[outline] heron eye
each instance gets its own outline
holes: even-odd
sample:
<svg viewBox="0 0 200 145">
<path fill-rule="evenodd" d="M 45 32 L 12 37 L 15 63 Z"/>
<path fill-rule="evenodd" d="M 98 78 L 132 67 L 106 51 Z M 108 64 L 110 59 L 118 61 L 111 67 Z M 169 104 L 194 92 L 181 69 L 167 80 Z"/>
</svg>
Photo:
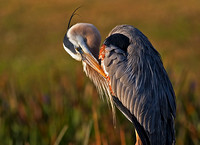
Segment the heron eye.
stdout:
<svg viewBox="0 0 200 145">
<path fill-rule="evenodd" d="M 76 47 L 75 49 L 81 54 L 83 54 L 82 48 L 80 47 Z"/>
</svg>

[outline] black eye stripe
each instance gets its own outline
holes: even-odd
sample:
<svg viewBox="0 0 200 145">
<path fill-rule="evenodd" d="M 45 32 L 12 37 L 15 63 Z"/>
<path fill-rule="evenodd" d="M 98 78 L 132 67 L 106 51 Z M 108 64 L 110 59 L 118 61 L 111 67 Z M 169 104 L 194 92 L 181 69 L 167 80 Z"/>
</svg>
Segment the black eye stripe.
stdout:
<svg viewBox="0 0 200 145">
<path fill-rule="evenodd" d="M 63 41 L 64 46 L 69 49 L 72 53 L 76 54 L 76 52 L 74 48 L 74 45 L 70 42 L 68 36 L 67 38 L 67 34 L 65 34 Z"/>
<path fill-rule="evenodd" d="M 115 34 L 114 34 L 110 36 L 107 38 L 106 39 L 104 42 L 104 45 L 108 46 L 113 45 L 121 49 L 126 52 L 127 52 L 127 48 L 129 45 L 130 44 L 129 39 L 128 37 L 122 34 L 118 33 L 117 33 Z"/>
</svg>

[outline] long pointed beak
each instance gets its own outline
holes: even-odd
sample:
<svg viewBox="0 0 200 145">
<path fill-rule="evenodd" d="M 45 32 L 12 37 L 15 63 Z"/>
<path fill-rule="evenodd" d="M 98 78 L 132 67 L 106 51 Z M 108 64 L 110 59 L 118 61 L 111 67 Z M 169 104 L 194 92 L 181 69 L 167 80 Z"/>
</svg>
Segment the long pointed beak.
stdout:
<svg viewBox="0 0 200 145">
<path fill-rule="evenodd" d="M 107 76 L 100 65 L 99 64 L 97 60 L 91 55 L 82 51 L 83 50 L 78 50 L 82 56 L 82 61 L 86 62 L 88 65 L 89 65 L 100 74 L 105 78 L 107 77 Z"/>
<path fill-rule="evenodd" d="M 97 59 L 94 59 L 91 55 L 87 54 L 84 55 L 86 55 L 86 59 L 89 65 L 99 73 L 105 78 L 107 77 L 105 73 L 102 68 L 96 60 Z"/>
</svg>

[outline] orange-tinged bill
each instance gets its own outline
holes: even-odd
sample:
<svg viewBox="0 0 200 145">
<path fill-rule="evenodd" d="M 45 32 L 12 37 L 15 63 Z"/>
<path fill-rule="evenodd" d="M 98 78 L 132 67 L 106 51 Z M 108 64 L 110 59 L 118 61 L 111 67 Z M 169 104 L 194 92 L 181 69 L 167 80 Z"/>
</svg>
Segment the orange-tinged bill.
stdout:
<svg viewBox="0 0 200 145">
<path fill-rule="evenodd" d="M 85 57 L 86 60 L 85 60 L 88 65 L 89 65 L 95 70 L 99 73 L 105 78 L 107 78 L 107 77 L 101 66 L 99 64 L 96 59 L 91 56 L 90 54 L 84 53 Z"/>
</svg>

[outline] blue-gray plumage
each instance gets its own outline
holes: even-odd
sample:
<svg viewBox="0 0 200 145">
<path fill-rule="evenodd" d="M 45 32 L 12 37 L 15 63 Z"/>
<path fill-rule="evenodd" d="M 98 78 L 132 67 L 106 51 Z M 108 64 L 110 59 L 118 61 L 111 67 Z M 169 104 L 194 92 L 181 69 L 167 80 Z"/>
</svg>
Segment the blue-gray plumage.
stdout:
<svg viewBox="0 0 200 145">
<path fill-rule="evenodd" d="M 144 129 L 149 139 L 151 145 L 163 145 L 174 144 L 175 142 L 174 120 L 176 112 L 175 95 L 171 83 L 165 70 L 162 63 L 161 58 L 159 54 L 154 48 L 146 37 L 137 29 L 132 26 L 126 25 L 121 25 L 116 27 L 112 30 L 107 38 L 104 42 L 105 52 L 105 56 L 102 61 L 102 65 L 104 65 L 105 70 L 110 78 L 111 83 L 111 87 L 114 94 L 119 100 L 130 112 L 130 113 L 136 117 L 138 121 Z M 129 40 L 129 44 L 126 49 L 124 48 L 119 48 L 126 46 L 122 43 L 127 43 L 127 40 L 121 41 L 121 47 L 116 40 L 110 39 L 113 35 L 120 34 L 126 36 Z"/>
<path fill-rule="evenodd" d="M 84 70 L 87 75 L 94 83 L 101 95 L 105 94 L 112 107 L 113 115 L 115 117 L 114 103 L 119 108 L 122 113 L 132 122 L 136 130 L 137 140 L 136 144 L 151 145 L 164 145 L 175 144 L 175 140 L 174 121 L 176 113 L 175 95 L 171 83 L 163 66 L 161 58 L 158 52 L 154 48 L 147 38 L 137 29 L 129 25 L 121 25 L 114 28 L 109 34 L 99 52 L 99 48 L 101 40 L 100 33 L 94 25 L 86 23 L 79 23 L 70 27 L 70 23 L 69 21 L 68 28 L 63 41 L 63 46 L 68 53 L 75 59 L 78 61 L 82 61 Z M 98 58 L 98 54 L 101 59 Z"/>
</svg>

